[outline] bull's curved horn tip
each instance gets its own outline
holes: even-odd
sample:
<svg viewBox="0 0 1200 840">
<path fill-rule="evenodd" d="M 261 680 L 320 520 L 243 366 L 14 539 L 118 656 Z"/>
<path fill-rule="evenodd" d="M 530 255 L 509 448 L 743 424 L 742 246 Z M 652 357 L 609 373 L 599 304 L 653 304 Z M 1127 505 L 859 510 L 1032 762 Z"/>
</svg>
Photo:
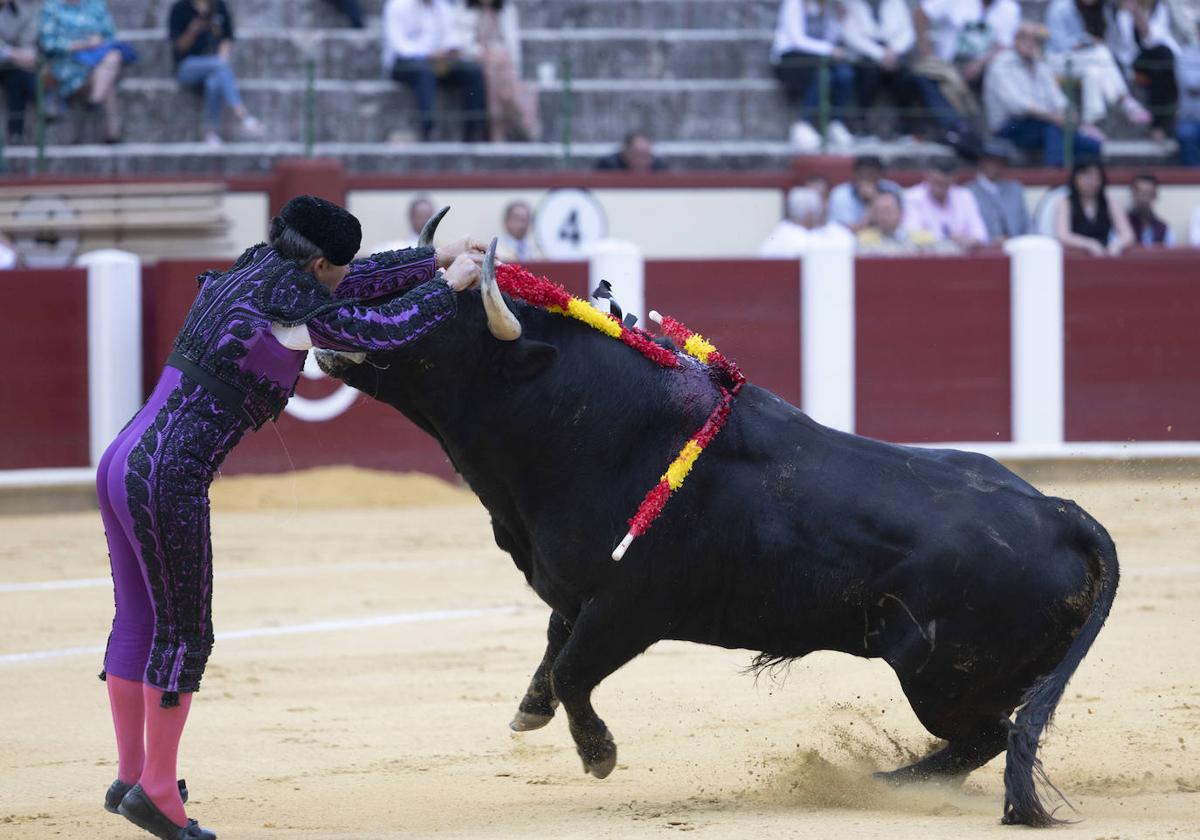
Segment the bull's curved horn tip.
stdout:
<svg viewBox="0 0 1200 840">
<path fill-rule="evenodd" d="M 427 221 L 421 230 L 418 241 L 418 246 L 431 246 L 439 224 L 450 209 L 448 205 L 442 208 Z"/>
<path fill-rule="evenodd" d="M 648 314 L 649 319 L 655 323 L 661 325 L 663 321 L 663 317 L 660 313 L 655 310 L 651 310 Z"/>
</svg>

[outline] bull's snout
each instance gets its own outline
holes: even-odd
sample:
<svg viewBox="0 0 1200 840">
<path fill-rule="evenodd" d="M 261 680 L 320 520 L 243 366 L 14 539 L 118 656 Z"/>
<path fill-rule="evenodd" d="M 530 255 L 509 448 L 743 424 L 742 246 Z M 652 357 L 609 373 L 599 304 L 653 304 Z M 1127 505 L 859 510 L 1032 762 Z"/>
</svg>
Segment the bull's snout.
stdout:
<svg viewBox="0 0 1200 840">
<path fill-rule="evenodd" d="M 334 378 L 340 378 L 354 366 L 363 362 L 366 354 L 357 352 L 352 353 L 321 349 L 314 349 L 313 353 L 319 368 L 327 375 Z"/>
</svg>

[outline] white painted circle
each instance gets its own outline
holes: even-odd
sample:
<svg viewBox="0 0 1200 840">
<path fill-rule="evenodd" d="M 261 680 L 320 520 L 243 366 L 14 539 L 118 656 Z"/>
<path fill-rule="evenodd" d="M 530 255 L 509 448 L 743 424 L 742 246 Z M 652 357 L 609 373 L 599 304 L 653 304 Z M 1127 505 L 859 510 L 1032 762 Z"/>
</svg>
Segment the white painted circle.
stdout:
<svg viewBox="0 0 1200 840">
<path fill-rule="evenodd" d="M 534 235 L 539 248 L 548 259 L 557 260 L 586 259 L 589 245 L 607 236 L 607 221 L 602 205 L 590 191 L 585 189 L 564 188 L 549 191 L 539 204 L 534 217 Z"/>
<path fill-rule="evenodd" d="M 285 408 L 286 413 L 304 422 L 323 422 L 331 420 L 341 415 L 353 404 L 359 395 L 357 391 L 343 382 L 338 389 L 328 396 L 318 399 L 311 399 L 296 395 L 292 395 Z M 308 352 L 302 374 L 304 378 L 312 380 L 327 378 L 320 369 L 313 353 Z"/>
</svg>

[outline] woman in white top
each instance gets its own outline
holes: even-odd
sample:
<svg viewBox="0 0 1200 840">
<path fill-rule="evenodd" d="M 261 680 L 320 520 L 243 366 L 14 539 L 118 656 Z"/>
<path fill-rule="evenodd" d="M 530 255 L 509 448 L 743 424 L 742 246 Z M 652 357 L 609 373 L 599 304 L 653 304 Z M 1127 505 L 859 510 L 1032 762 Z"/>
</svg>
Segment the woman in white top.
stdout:
<svg viewBox="0 0 1200 840">
<path fill-rule="evenodd" d="M 771 61 L 776 76 L 784 86 L 790 110 L 800 118 L 792 127 L 792 142 L 802 151 L 815 151 L 821 145 L 821 137 L 813 126 L 817 119 L 820 98 L 819 67 L 823 57 L 829 60 L 829 91 L 831 106 L 828 140 L 835 146 L 848 145 L 854 139 L 844 123 L 846 110 L 853 90 L 854 72 L 840 43 L 842 4 L 836 0 L 783 0 L 780 7 L 771 53 Z"/>
<path fill-rule="evenodd" d="M 1175 59 L 1181 50 L 1173 32 L 1174 19 L 1166 0 L 1122 0 L 1112 23 L 1108 28 L 1108 43 L 1116 57 L 1132 80 L 1145 89 L 1152 121 L 1152 132 L 1156 140 L 1164 140 L 1174 129 L 1174 122 L 1179 96 L 1175 75 Z"/>
<path fill-rule="evenodd" d="M 537 89 L 521 80 L 522 57 L 516 3 L 501 0 L 467 0 L 464 15 L 468 53 L 482 65 L 486 84 L 487 108 L 491 140 L 498 143 L 507 140 L 538 140 L 541 134 L 540 112 Z"/>
<path fill-rule="evenodd" d="M 1107 44 L 1109 30 L 1112 22 L 1102 0 L 1052 0 L 1046 12 L 1046 24 L 1050 34 L 1045 53 L 1047 60 L 1058 76 L 1070 76 L 1080 81 L 1081 119 L 1088 131 L 1102 139 L 1094 124 L 1103 119 L 1111 105 L 1120 105 L 1127 119 L 1136 125 L 1149 125 L 1151 116 L 1131 94 L 1123 74 Z"/>
</svg>

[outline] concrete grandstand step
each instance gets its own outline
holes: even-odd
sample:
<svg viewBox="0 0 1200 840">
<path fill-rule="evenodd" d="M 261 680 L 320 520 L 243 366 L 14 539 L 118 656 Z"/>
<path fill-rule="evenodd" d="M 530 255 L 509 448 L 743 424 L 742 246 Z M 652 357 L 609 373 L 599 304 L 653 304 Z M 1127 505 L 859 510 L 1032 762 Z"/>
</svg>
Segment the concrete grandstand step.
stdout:
<svg viewBox="0 0 1200 840">
<path fill-rule="evenodd" d="M 317 156 L 336 158 L 353 171 L 362 173 L 515 172 L 589 170 L 595 159 L 614 150 L 613 143 L 575 143 L 568 150 L 556 143 L 490 144 L 433 143 L 423 144 L 321 143 L 314 148 Z M 198 143 L 55 146 L 46 150 L 49 175 L 97 177 L 184 175 L 227 177 L 268 172 L 279 159 L 303 155 L 305 149 L 298 143 L 232 143 L 215 149 Z M 779 142 L 705 142 L 669 142 L 656 144 L 656 154 L 666 162 L 669 172 L 750 170 L 784 170 L 790 168 L 797 156 L 788 144 Z M 877 154 L 891 167 L 898 169 L 922 167 L 932 159 L 950 157 L 950 150 L 932 143 L 861 143 L 846 154 Z M 1106 159 L 1111 165 L 1152 166 L 1168 163 L 1169 146 L 1141 141 L 1113 141 L 1106 150 Z M 4 154 L 12 175 L 35 175 L 37 151 L 31 146 L 8 147 Z"/>
<path fill-rule="evenodd" d="M 763 30 L 678 30 L 644 31 L 625 29 L 583 30 L 567 32 L 541 29 L 523 32 L 524 78 L 535 79 L 539 65 L 549 62 L 560 75 L 563 59 L 569 59 L 574 78 L 662 79 L 667 78 L 767 78 L 770 74 L 769 55 L 771 32 Z M 233 66 L 240 79 L 304 79 L 308 55 L 314 57 L 316 78 L 350 80 L 383 78 L 378 32 L 348 30 L 318 31 L 302 29 L 246 30 L 242 30 L 233 53 Z M 175 71 L 170 47 L 159 29 L 125 31 L 122 36 L 136 47 L 141 59 L 126 70 L 134 78 L 171 78 Z"/>
<path fill-rule="evenodd" d="M 337 11 L 334 6 L 324 0 L 226 0 L 235 21 L 235 28 L 246 27 L 268 28 L 273 27 L 300 27 L 318 29 L 343 28 L 347 26 L 346 18 Z M 157 28 L 164 32 L 173 0 L 107 0 L 118 30 L 150 28 Z M 383 0 L 359 0 L 367 16 L 378 19 Z"/>
<path fill-rule="evenodd" d="M 677 28 L 740 29 L 773 28 L 779 0 L 516 0 L 522 26 L 536 28 L 608 28 L 617 27 L 651 29 Z M 237 25 L 249 27 L 299 27 L 323 29 L 346 27 L 345 19 L 326 0 L 238 0 L 230 3 Z M 171 0 L 107 0 L 119 29 L 165 27 Z M 360 0 L 370 27 L 377 27 L 383 0 Z"/>
<path fill-rule="evenodd" d="M 555 84 L 540 91 L 546 138 L 561 138 L 568 127 L 574 141 L 613 141 L 632 127 L 640 127 L 662 140 L 782 140 L 790 121 L 779 87 L 769 79 L 637 81 L 639 80 L 578 80 L 568 94 Z M 316 87 L 315 129 L 318 141 L 381 142 L 412 129 L 415 116 L 410 91 L 389 80 L 373 79 L 362 81 L 318 80 Z M 171 142 L 191 141 L 199 136 L 200 99 L 165 78 L 122 80 L 120 97 L 126 116 L 126 137 L 132 140 Z M 247 107 L 263 120 L 270 140 L 302 142 L 305 128 L 305 85 L 303 80 L 248 80 L 240 85 Z M 52 127 L 52 142 L 77 142 L 61 125 Z M 444 99 L 441 106 L 452 111 L 458 102 Z"/>
</svg>

